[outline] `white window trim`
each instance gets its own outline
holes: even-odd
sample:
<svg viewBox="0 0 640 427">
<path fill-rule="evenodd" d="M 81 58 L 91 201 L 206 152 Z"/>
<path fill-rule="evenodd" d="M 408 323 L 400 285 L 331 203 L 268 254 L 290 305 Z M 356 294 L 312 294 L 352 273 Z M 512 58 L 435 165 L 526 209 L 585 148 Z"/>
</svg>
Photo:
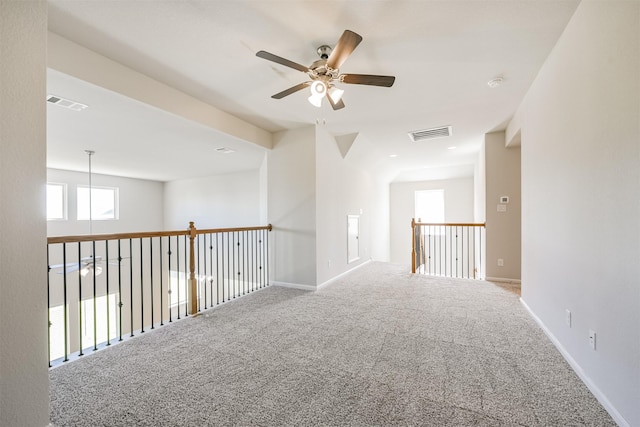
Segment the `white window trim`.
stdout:
<svg viewBox="0 0 640 427">
<path fill-rule="evenodd" d="M 82 185 L 77 185 L 76 190 L 76 219 L 79 221 L 89 221 L 90 218 L 80 218 L 79 205 L 79 199 L 78 193 L 80 189 L 84 189 L 99 190 L 97 189 L 106 190 L 112 190 L 114 198 L 114 207 L 113 205 L 114 214 L 112 218 L 97 218 L 93 216 L 96 212 L 92 213 L 93 218 L 91 218 L 92 221 L 112 221 L 119 220 L 119 187 L 94 186 Z"/>
<path fill-rule="evenodd" d="M 48 214 L 50 209 L 48 208 L 49 204 L 48 192 L 47 190 L 46 211 L 47 221 L 64 221 L 68 220 L 68 197 L 67 184 L 65 183 L 51 182 L 47 182 L 47 189 L 49 185 L 54 186 L 58 186 L 62 188 L 62 217 L 49 218 Z"/>
</svg>

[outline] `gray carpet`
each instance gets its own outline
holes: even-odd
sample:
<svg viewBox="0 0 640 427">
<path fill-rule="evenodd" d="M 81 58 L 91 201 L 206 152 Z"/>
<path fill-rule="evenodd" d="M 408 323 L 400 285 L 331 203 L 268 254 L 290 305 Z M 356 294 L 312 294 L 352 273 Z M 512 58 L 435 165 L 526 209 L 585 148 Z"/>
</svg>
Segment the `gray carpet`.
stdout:
<svg viewBox="0 0 640 427">
<path fill-rule="evenodd" d="M 521 306 L 517 295 L 486 282 L 409 275 L 403 266 L 372 262 L 316 292 L 271 287 L 123 343 L 51 370 L 51 421 L 57 426 L 378 426 L 401 425 L 464 426 L 541 426 L 616 425 Z"/>
</svg>

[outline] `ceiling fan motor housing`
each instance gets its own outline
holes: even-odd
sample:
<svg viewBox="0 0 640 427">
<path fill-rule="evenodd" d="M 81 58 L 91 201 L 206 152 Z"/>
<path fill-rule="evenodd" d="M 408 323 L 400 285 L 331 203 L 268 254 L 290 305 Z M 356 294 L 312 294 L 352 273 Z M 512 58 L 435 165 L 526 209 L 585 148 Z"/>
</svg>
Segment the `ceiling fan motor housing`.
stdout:
<svg viewBox="0 0 640 427">
<path fill-rule="evenodd" d="M 328 59 L 332 51 L 331 47 L 327 45 L 323 45 L 317 48 L 317 52 L 321 59 L 325 60 Z"/>
</svg>

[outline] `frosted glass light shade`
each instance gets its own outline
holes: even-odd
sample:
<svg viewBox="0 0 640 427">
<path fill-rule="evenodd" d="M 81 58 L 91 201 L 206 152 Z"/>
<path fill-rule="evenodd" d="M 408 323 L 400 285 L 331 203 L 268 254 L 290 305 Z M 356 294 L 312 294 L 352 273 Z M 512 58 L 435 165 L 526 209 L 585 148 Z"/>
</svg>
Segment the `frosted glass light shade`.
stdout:
<svg viewBox="0 0 640 427">
<path fill-rule="evenodd" d="M 313 105 L 316 107 L 320 108 L 322 103 L 322 97 L 312 95 L 308 97 L 308 101 Z"/>
<path fill-rule="evenodd" d="M 342 90 L 334 86 L 328 90 L 328 94 L 334 104 L 338 103 L 341 99 L 342 95 L 344 94 L 344 90 Z"/>
</svg>

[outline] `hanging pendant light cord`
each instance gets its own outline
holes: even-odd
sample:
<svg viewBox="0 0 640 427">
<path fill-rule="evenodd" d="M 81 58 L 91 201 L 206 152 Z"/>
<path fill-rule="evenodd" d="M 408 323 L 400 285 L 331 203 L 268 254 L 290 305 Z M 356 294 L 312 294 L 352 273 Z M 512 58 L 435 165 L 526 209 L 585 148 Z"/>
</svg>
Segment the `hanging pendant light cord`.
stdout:
<svg viewBox="0 0 640 427">
<path fill-rule="evenodd" d="M 92 177 L 91 158 L 94 153 L 95 155 L 95 151 L 89 150 L 85 150 L 89 157 L 89 230 L 89 234 L 91 235 L 93 234 L 92 229 Z"/>
</svg>

